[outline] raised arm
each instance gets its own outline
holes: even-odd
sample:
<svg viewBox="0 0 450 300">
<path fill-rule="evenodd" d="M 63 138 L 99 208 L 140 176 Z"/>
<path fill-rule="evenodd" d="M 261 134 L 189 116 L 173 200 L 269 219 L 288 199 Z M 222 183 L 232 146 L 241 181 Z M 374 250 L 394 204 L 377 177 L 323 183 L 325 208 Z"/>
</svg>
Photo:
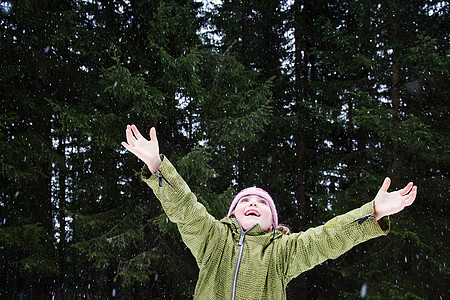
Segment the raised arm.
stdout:
<svg viewBox="0 0 450 300">
<path fill-rule="evenodd" d="M 374 200 L 368 203 L 343 215 L 338 216 L 330 220 L 324 225 L 309 229 L 305 232 L 295 233 L 284 238 L 288 246 L 280 248 L 279 252 L 284 254 L 283 266 L 286 266 L 285 273 L 288 278 L 292 278 L 297 276 L 301 273 L 328 259 L 334 259 L 341 255 L 356 245 L 375 237 L 388 234 L 389 228 L 389 222 L 387 218 L 379 223 L 377 221 L 384 217 L 398 212 L 402 210 L 413 203 L 417 194 L 417 187 L 410 183 L 404 188 L 393 192 L 388 192 L 391 180 L 387 177 L 382 186 L 378 192 Z"/>
<path fill-rule="evenodd" d="M 128 125 L 126 131 L 126 136 L 127 142 L 122 142 L 122 145 L 146 164 L 148 168 L 143 168 L 142 173 L 142 178 L 152 189 L 155 195 L 160 201 L 164 210 L 171 221 L 177 224 L 183 240 L 195 257 L 198 263 L 201 264 L 209 258 L 214 249 L 214 243 L 209 248 L 209 242 L 212 236 L 217 237 L 222 231 L 223 225 L 207 212 L 206 208 L 198 202 L 196 197 L 168 159 L 166 157 L 162 163 L 159 153 L 159 147 L 155 128 L 150 128 L 150 140 L 145 139 L 139 132 L 135 125 Z M 158 174 L 155 173 L 159 170 Z"/>
<path fill-rule="evenodd" d="M 129 151 L 135 155 L 145 163 L 148 167 L 151 172 L 154 173 L 160 168 L 161 162 L 159 151 L 159 146 L 158 142 L 155 128 L 153 126 L 150 130 L 150 140 L 145 139 L 140 133 L 135 125 L 127 125 L 126 136 L 127 142 L 120 143 Z"/>
<path fill-rule="evenodd" d="M 416 197 L 417 193 L 417 186 L 413 186 L 413 184 L 411 181 L 405 188 L 392 192 L 388 192 L 389 187 L 391 183 L 391 179 L 387 177 L 384 181 L 382 185 L 375 198 L 374 209 L 375 207 L 375 216 L 376 220 L 378 220 L 385 216 L 391 215 L 397 213 L 401 211 L 407 206 L 411 205 L 414 201 Z"/>
</svg>

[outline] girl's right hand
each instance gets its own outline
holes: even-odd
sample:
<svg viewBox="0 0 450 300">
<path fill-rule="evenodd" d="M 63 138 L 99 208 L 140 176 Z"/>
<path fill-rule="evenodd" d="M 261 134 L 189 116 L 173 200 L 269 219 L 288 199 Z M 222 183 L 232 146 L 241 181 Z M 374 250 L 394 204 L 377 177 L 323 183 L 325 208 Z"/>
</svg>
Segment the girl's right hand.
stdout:
<svg viewBox="0 0 450 300">
<path fill-rule="evenodd" d="M 159 153 L 159 146 L 156 134 L 156 130 L 153 126 L 150 130 L 150 140 L 145 139 L 140 133 L 135 125 L 127 125 L 126 134 L 127 142 L 120 143 L 129 151 L 135 155 L 144 162 L 152 173 L 156 173 L 159 168 L 161 164 L 161 161 Z"/>
</svg>

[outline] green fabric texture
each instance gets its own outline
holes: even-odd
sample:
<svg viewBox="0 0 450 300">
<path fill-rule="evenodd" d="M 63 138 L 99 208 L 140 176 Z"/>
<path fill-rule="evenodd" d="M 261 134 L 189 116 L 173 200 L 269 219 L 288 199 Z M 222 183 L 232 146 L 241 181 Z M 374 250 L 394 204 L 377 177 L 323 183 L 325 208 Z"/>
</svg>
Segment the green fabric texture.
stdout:
<svg viewBox="0 0 450 300">
<path fill-rule="evenodd" d="M 241 264 L 238 272 L 234 299 L 286 299 L 286 287 L 290 280 L 328 259 L 334 259 L 358 244 L 372 238 L 387 234 L 389 230 L 389 221 L 387 217 L 380 220 L 381 227 L 373 216 L 374 210 L 373 201 L 359 208 L 332 219 L 323 225 L 290 235 L 284 235 L 279 231 L 265 232 L 258 225 L 251 229 L 244 235 Z M 170 220 L 177 224 L 183 240 L 194 256 L 200 270 L 195 292 L 195 299 L 232 299 L 233 284 L 240 248 L 241 229 L 239 224 L 235 218 L 225 218 L 217 220 L 207 212 L 204 206 L 198 202 L 195 196 L 167 158 L 164 158 L 158 174 L 151 174 L 145 166 L 142 172 L 142 178 L 152 189 Z"/>
</svg>

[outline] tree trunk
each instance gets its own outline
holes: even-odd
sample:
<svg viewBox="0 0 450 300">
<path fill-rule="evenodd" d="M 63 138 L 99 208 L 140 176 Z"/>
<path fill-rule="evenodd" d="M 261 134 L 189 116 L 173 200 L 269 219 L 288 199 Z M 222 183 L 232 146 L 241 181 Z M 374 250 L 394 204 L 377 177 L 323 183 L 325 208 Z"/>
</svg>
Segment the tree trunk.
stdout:
<svg viewBox="0 0 450 300">
<path fill-rule="evenodd" d="M 60 141 L 58 151 L 62 161 L 59 171 L 59 208 L 58 213 L 60 227 L 59 228 L 60 238 L 59 242 L 58 255 L 58 277 L 57 288 L 60 297 L 64 298 L 66 266 L 66 229 L 65 231 L 66 223 L 65 219 L 66 217 L 66 180 L 65 167 L 66 161 L 65 150 L 66 148 L 64 138 L 60 136 Z"/>
<path fill-rule="evenodd" d="M 294 4 L 294 35 L 295 55 L 294 64 L 295 84 L 294 88 L 295 92 L 295 98 L 297 110 L 296 111 L 297 118 L 296 122 L 297 126 L 296 133 L 297 169 L 297 191 L 296 195 L 298 207 L 295 207 L 302 219 L 300 223 L 303 227 L 307 228 L 309 217 L 309 202 L 306 193 L 306 173 L 307 149 L 305 141 L 305 126 L 307 122 L 307 113 L 305 107 L 305 101 L 307 98 L 307 80 L 308 72 L 306 59 L 308 50 L 307 43 L 304 35 L 305 29 L 305 9 L 306 1 L 300 0 L 296 0 Z M 301 294 L 299 298 L 304 299 L 309 299 L 308 282 L 306 277 L 303 273 L 297 281 L 299 285 L 297 289 Z"/>
</svg>

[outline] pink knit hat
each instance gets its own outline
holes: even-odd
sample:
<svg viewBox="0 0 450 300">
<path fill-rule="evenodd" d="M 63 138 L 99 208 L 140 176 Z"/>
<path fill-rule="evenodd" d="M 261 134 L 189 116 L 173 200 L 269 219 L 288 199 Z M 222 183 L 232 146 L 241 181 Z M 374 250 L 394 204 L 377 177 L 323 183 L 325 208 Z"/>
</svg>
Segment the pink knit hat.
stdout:
<svg viewBox="0 0 450 300">
<path fill-rule="evenodd" d="M 273 200 L 269 194 L 264 190 L 260 188 L 255 187 L 251 187 L 243 190 L 238 193 L 233 200 L 227 215 L 227 217 L 231 217 L 232 213 L 240 199 L 246 196 L 251 195 L 256 195 L 261 197 L 265 199 L 268 203 L 270 207 L 272 213 L 274 228 L 278 228 L 278 217 L 276 208 Z"/>
</svg>

